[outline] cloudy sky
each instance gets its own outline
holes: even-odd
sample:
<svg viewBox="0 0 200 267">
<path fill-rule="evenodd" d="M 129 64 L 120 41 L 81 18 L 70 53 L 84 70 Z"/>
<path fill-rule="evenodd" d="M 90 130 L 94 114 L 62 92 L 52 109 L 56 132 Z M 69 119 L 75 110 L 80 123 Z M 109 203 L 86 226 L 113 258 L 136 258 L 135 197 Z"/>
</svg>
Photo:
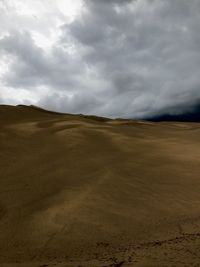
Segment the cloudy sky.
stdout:
<svg viewBox="0 0 200 267">
<path fill-rule="evenodd" d="M 189 110 L 200 102 L 200 0 L 75 0 L 0 0 L 0 103 L 13 104 L 34 104 L 48 109 L 66 112 L 93 114 L 115 117 L 121 117 L 142 118 L 156 114 L 172 113 L 181 113 Z"/>
</svg>

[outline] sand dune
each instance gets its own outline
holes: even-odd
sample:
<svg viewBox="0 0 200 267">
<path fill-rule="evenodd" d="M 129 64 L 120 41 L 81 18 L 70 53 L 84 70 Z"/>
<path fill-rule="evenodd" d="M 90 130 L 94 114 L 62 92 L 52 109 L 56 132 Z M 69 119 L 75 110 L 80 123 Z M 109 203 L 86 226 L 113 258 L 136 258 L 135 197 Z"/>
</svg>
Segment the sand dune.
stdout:
<svg viewBox="0 0 200 267">
<path fill-rule="evenodd" d="M 116 266 L 200 266 L 200 125 L 196 123 L 155 123 L 126 120 L 113 120 L 91 116 L 60 114 L 43 110 L 35 107 L 17 106 L 0 106 L 0 267 L 71 266 L 97 266 L 101 267 Z"/>
</svg>

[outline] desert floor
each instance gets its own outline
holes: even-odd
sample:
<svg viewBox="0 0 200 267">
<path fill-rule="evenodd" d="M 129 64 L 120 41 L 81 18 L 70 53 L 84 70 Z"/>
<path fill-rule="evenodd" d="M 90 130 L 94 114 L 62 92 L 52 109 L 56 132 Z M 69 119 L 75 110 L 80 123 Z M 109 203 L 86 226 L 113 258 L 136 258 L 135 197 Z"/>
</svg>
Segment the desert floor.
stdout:
<svg viewBox="0 0 200 267">
<path fill-rule="evenodd" d="M 60 114 L 49 112 L 34 107 L 18 106 L 1 106 L 0 107 L 0 267 L 108 267 L 129 266 L 134 267 L 181 266 L 200 267 L 200 124 L 190 123 L 155 123 L 126 120 L 112 120 L 91 116 Z"/>
</svg>

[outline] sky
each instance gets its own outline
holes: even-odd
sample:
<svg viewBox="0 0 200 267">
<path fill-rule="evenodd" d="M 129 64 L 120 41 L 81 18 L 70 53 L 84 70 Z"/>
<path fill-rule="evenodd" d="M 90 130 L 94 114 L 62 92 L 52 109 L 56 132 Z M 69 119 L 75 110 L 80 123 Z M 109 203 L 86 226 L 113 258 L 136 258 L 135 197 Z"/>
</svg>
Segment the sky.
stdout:
<svg viewBox="0 0 200 267">
<path fill-rule="evenodd" d="M 36 105 L 47 109 L 70 113 L 76 113 L 93 114 L 101 116 L 132 118 L 144 118 L 162 114 L 177 114 L 190 111 L 200 103 L 200 36 L 199 32 L 200 18 L 200 0 L 70 0 L 0 0 L 0 104 L 16 104 Z"/>
</svg>

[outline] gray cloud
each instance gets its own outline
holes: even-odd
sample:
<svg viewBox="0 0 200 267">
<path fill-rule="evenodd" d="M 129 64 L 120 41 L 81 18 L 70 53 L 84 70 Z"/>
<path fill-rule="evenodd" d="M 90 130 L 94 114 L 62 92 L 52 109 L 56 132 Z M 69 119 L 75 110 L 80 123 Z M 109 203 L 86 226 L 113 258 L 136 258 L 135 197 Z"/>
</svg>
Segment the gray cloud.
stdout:
<svg viewBox="0 0 200 267">
<path fill-rule="evenodd" d="M 85 0 L 85 9 L 82 15 L 78 17 L 71 23 L 63 24 L 60 28 L 60 34 L 58 39 L 51 48 L 38 47 L 33 38 L 31 31 L 16 29 L 0 40 L 0 53 L 9 55 L 11 62 L 9 72 L 3 75 L 2 81 L 6 86 L 18 89 L 22 88 L 31 91 L 37 91 L 38 99 L 36 104 L 52 109 L 69 112 L 82 113 L 92 113 L 100 115 L 123 117 L 142 117 L 165 113 L 178 113 L 189 109 L 200 101 L 200 82 L 199 77 L 200 55 L 200 38 L 198 33 L 200 22 L 200 2 L 196 0 L 171 0 L 167 1 L 159 0 L 116 1 L 118 0 L 103 1 Z M 42 88 L 46 88 L 46 94 L 42 93 Z"/>
</svg>

